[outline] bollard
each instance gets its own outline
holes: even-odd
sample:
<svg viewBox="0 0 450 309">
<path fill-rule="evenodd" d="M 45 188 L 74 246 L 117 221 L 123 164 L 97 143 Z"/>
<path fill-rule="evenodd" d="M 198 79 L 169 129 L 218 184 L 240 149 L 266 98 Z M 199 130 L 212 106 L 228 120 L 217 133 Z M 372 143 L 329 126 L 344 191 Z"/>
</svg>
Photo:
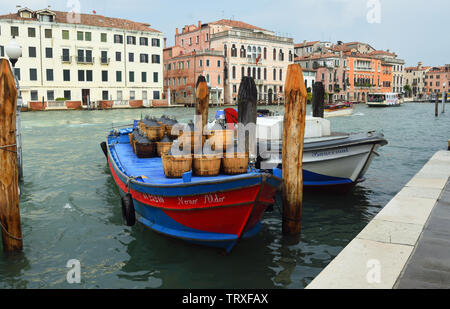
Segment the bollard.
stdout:
<svg viewBox="0 0 450 309">
<path fill-rule="evenodd" d="M 17 93 L 15 82 L 9 63 L 6 59 L 1 59 L 0 62 L 0 227 L 4 251 L 10 253 L 21 251 L 23 247 L 20 220 L 19 196 L 18 173 L 18 167 L 16 129 L 16 115 Z"/>
<path fill-rule="evenodd" d="M 302 211 L 303 185 L 303 150 L 305 131 L 307 97 L 307 93 L 301 67 L 297 64 L 291 64 L 288 68 L 285 87 L 285 111 L 283 129 L 282 158 L 283 184 L 283 221 L 282 226 L 284 235 L 291 236 L 300 236 Z"/>
</svg>

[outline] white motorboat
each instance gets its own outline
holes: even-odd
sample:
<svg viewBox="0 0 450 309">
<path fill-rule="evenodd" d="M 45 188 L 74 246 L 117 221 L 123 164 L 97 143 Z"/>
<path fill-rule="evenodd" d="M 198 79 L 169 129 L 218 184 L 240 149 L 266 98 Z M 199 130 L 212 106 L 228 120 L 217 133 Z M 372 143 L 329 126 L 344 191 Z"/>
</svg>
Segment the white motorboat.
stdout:
<svg viewBox="0 0 450 309">
<path fill-rule="evenodd" d="M 368 94 L 367 99 L 368 97 L 367 105 L 370 107 L 383 107 L 400 106 L 403 102 L 397 93 L 375 93 L 371 94 Z"/>
</svg>

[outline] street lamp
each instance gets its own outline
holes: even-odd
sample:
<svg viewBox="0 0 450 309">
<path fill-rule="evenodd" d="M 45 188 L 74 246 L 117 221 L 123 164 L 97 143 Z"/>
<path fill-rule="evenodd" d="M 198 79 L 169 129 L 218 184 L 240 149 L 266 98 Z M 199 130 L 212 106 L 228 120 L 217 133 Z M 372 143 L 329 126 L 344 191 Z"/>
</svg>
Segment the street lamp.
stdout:
<svg viewBox="0 0 450 309">
<path fill-rule="evenodd" d="M 9 42 L 5 48 L 5 49 L 7 56 L 8 56 L 13 68 L 14 68 L 16 63 L 18 60 L 22 55 L 22 49 L 20 45 L 17 42 L 13 36 L 13 39 Z"/>
</svg>

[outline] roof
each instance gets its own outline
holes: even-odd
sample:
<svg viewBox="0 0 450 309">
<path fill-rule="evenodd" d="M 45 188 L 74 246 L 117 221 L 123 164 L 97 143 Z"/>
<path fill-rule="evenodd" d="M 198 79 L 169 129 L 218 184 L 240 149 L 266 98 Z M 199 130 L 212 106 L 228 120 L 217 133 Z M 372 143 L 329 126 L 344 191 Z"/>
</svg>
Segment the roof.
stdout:
<svg viewBox="0 0 450 309">
<path fill-rule="evenodd" d="M 309 42 L 305 42 L 297 44 L 294 45 L 294 48 L 306 47 L 315 45 L 316 44 L 320 42 L 321 41 L 313 41 Z"/>
<path fill-rule="evenodd" d="M 394 56 L 392 57 L 398 56 L 394 53 L 393 53 L 386 51 L 381 50 L 378 50 L 374 51 L 368 54 L 372 55 L 377 56 L 375 55 L 379 55 Z"/>
<path fill-rule="evenodd" d="M 314 60 L 332 58 L 339 58 L 340 56 L 340 55 L 332 53 L 326 53 L 324 54 L 317 54 L 309 55 L 301 57 L 297 57 L 293 60 L 297 61 Z"/>
<path fill-rule="evenodd" d="M 268 31 L 268 30 L 255 26 L 249 24 L 241 21 L 231 20 L 227 19 L 223 19 L 218 21 L 209 23 L 211 24 L 228 26 L 234 28 L 238 28 L 251 30 Z"/>
<path fill-rule="evenodd" d="M 408 67 L 404 69 L 407 71 L 419 71 L 419 68 L 417 67 Z M 431 69 L 433 67 L 427 66 L 422 66 L 420 71 L 423 71 Z"/>
<path fill-rule="evenodd" d="M 68 14 L 74 14 L 70 12 L 52 11 L 55 15 L 55 22 L 65 24 L 78 24 L 97 27 L 113 28 L 134 31 L 157 32 L 161 32 L 150 27 L 150 25 L 145 23 L 137 22 L 132 21 L 124 19 L 107 17 L 101 15 L 91 14 L 80 14 L 80 23 L 76 22 L 79 21 Z M 29 18 L 24 18 L 20 17 L 17 13 L 11 13 L 13 14 L 0 15 L 0 19 L 26 20 L 30 20 Z M 33 20 L 37 20 L 37 18 L 35 17 L 30 19 Z"/>
</svg>

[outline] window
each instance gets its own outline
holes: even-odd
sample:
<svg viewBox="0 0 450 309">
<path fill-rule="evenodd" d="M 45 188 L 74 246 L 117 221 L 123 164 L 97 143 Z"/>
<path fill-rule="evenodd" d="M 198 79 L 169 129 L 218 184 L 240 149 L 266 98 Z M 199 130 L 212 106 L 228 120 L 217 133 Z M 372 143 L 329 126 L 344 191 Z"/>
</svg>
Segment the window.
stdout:
<svg viewBox="0 0 450 309">
<path fill-rule="evenodd" d="M 217 65 L 220 69 L 221 65 L 221 61 L 219 59 L 217 62 Z"/>
<path fill-rule="evenodd" d="M 34 58 L 36 57 L 36 47 L 29 47 L 29 57 Z"/>
<path fill-rule="evenodd" d="M 28 37 L 36 37 L 36 29 L 34 28 L 28 28 Z"/>
<path fill-rule="evenodd" d="M 210 61 L 208 58 L 206 61 L 206 66 L 209 67 L 210 65 Z"/>
<path fill-rule="evenodd" d="M 47 93 L 47 101 L 54 101 L 54 91 L 52 90 L 48 90 Z"/>
<path fill-rule="evenodd" d="M 279 80 L 282 81 L 283 79 L 283 71 L 284 70 L 280 69 L 279 76 L 280 77 Z"/>
<path fill-rule="evenodd" d="M 70 81 L 70 70 L 63 70 L 63 80 L 66 81 Z"/>
<path fill-rule="evenodd" d="M 132 45 L 136 45 L 136 37 L 132 36 L 127 36 L 127 44 Z"/>
<path fill-rule="evenodd" d="M 121 60 L 121 52 L 116 52 L 116 61 L 120 62 Z"/>
<path fill-rule="evenodd" d="M 218 85 L 222 84 L 221 83 L 221 77 L 222 76 L 218 75 Z"/>
<path fill-rule="evenodd" d="M 116 81 L 118 82 L 122 82 L 122 72 L 120 71 L 116 71 Z"/>
<path fill-rule="evenodd" d="M 30 81 L 37 81 L 37 69 L 30 69 Z"/>
<path fill-rule="evenodd" d="M 153 99 L 155 100 L 159 100 L 160 98 L 160 92 L 158 91 L 153 91 Z"/>
<path fill-rule="evenodd" d="M 18 80 L 20 81 L 21 80 L 20 69 L 21 68 L 14 68 L 14 74 L 17 79 Z"/>
<path fill-rule="evenodd" d="M 129 53 L 129 62 L 134 62 L 134 53 Z"/>
<path fill-rule="evenodd" d="M 53 81 L 54 79 L 53 69 L 47 69 L 46 72 L 46 80 L 49 81 Z"/>
<path fill-rule="evenodd" d="M 51 48 L 46 48 L 45 50 L 46 54 L 46 58 L 53 58 L 53 49 Z"/>
<path fill-rule="evenodd" d="M 276 69 L 274 69 L 273 72 L 273 80 L 276 81 Z"/>
<path fill-rule="evenodd" d="M 130 100 L 135 100 L 135 91 L 130 91 Z"/>
<path fill-rule="evenodd" d="M 19 28 L 16 26 L 11 26 L 11 36 L 14 37 L 19 36 Z"/>
<path fill-rule="evenodd" d="M 69 90 L 65 90 L 64 93 L 64 97 L 66 101 L 72 100 L 71 99 L 71 91 Z"/>
<path fill-rule="evenodd" d="M 199 62 L 199 66 L 202 67 L 203 65 L 203 61 L 201 59 Z"/>
<path fill-rule="evenodd" d="M 143 63 L 148 63 L 149 61 L 148 54 L 140 54 L 140 62 Z"/>
<path fill-rule="evenodd" d="M 91 32 L 85 32 L 85 41 L 91 41 L 92 40 L 91 36 Z"/>
<path fill-rule="evenodd" d="M 101 63 L 103 64 L 107 64 L 108 62 L 108 58 L 107 51 L 101 51 Z"/>
<path fill-rule="evenodd" d="M 62 39 L 65 40 L 69 40 L 69 31 L 67 30 L 62 30 Z"/>
<path fill-rule="evenodd" d="M 207 83 L 210 83 L 210 76 L 211 75 L 207 74 L 206 79 Z"/>
<path fill-rule="evenodd" d="M 4 51 L 4 46 L 1 46 L 0 44 L 0 57 L 4 57 L 5 52 Z"/>
<path fill-rule="evenodd" d="M 268 69 L 264 68 L 264 80 L 267 80 L 267 70 Z"/>
<path fill-rule="evenodd" d="M 86 81 L 88 82 L 92 82 L 93 80 L 93 71 L 91 70 L 86 70 Z"/>
<path fill-rule="evenodd" d="M 114 43 L 117 43 L 122 44 L 123 42 L 123 36 L 121 35 L 116 35 L 118 34 L 114 35 Z"/>
<path fill-rule="evenodd" d="M 236 68 L 234 65 L 232 68 L 232 79 L 236 79 Z"/>
<path fill-rule="evenodd" d="M 117 100 L 122 100 L 123 99 L 123 95 L 122 91 L 118 90 L 120 91 L 117 91 Z"/>
<path fill-rule="evenodd" d="M 148 46 L 148 38 L 142 37 L 140 39 L 140 45 L 143 46 Z"/>
<path fill-rule="evenodd" d="M 133 71 L 130 71 L 129 74 L 129 82 L 134 82 L 135 78 L 133 77 L 135 76 Z"/>
<path fill-rule="evenodd" d="M 83 82 L 85 81 L 85 71 L 83 70 L 78 70 L 78 81 Z"/>
<path fill-rule="evenodd" d="M 106 100 L 105 101 L 109 99 L 109 96 L 108 91 L 104 91 L 106 90 L 102 91 L 102 100 Z"/>
<path fill-rule="evenodd" d="M 82 41 L 83 39 L 83 32 L 79 31 L 77 33 L 77 40 Z"/>
<path fill-rule="evenodd" d="M 153 75 L 153 81 L 154 83 L 158 83 L 158 72 L 154 72 Z"/>
<path fill-rule="evenodd" d="M 147 82 L 147 73 L 146 72 L 142 72 L 141 77 L 142 82 L 145 83 Z"/>
<path fill-rule="evenodd" d="M 107 42 L 107 34 L 105 33 L 101 33 L 101 42 Z"/>
<path fill-rule="evenodd" d="M 52 38 L 52 29 L 45 29 L 44 32 L 45 38 Z"/>
<path fill-rule="evenodd" d="M 108 71 L 104 70 L 102 72 L 102 82 L 107 82 L 108 80 Z"/>
<path fill-rule="evenodd" d="M 156 38 L 152 39 L 152 46 L 156 47 L 160 47 L 160 39 L 154 39 Z"/>
<path fill-rule="evenodd" d="M 38 99 L 38 91 L 32 91 L 34 90 L 30 91 L 31 99 L 33 101 L 37 101 Z"/>
<path fill-rule="evenodd" d="M 160 55 L 152 55 L 152 63 L 158 63 L 159 65 L 160 61 Z"/>
<path fill-rule="evenodd" d="M 148 96 L 147 91 L 143 90 L 145 91 L 142 91 L 142 98 L 143 100 L 147 100 L 148 98 Z"/>
</svg>

